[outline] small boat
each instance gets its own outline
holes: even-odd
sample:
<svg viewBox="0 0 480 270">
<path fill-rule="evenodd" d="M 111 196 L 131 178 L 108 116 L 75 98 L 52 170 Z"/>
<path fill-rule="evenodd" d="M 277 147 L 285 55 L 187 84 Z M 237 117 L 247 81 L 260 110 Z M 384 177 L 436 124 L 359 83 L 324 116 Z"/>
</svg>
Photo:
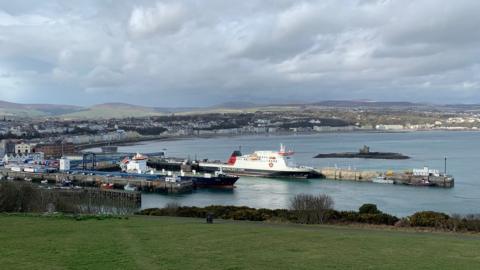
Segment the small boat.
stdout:
<svg viewBox="0 0 480 270">
<path fill-rule="evenodd" d="M 72 181 L 65 179 L 63 179 L 61 185 L 64 187 L 69 187 L 73 186 L 73 185 Z"/>
<path fill-rule="evenodd" d="M 48 184 L 48 180 L 41 180 L 41 182 L 39 183 L 44 184 Z"/>
<path fill-rule="evenodd" d="M 32 178 L 27 177 L 23 179 L 26 181 L 27 182 L 32 182 Z"/>
<path fill-rule="evenodd" d="M 412 185 L 417 186 L 433 186 L 436 184 L 432 182 L 431 182 L 427 179 L 423 179 L 417 182 L 413 182 Z"/>
<path fill-rule="evenodd" d="M 102 184 L 101 185 L 101 189 L 112 189 L 114 188 L 114 184 L 112 183 L 104 183 Z"/>
<path fill-rule="evenodd" d="M 389 179 L 386 179 L 386 178 L 382 176 L 378 176 L 373 179 L 372 180 L 373 183 L 388 184 L 394 184 L 394 181 Z"/>
<path fill-rule="evenodd" d="M 137 189 L 137 187 L 128 183 L 128 184 L 124 186 L 124 190 L 127 191 L 136 191 Z"/>
</svg>

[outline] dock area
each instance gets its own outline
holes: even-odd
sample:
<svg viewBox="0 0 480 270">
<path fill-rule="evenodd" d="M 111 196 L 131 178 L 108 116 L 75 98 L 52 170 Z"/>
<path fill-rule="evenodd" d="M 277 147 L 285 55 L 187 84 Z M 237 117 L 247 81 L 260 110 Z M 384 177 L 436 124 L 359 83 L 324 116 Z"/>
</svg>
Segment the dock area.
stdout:
<svg viewBox="0 0 480 270">
<path fill-rule="evenodd" d="M 128 184 L 135 185 L 138 189 L 138 191 L 164 193 L 178 193 L 189 192 L 193 189 L 193 185 L 192 181 L 172 182 L 166 181 L 162 179 L 153 180 L 141 177 L 141 176 L 134 177 L 108 176 L 104 174 L 97 174 L 93 175 L 87 174 L 71 174 L 59 172 L 53 173 L 45 173 L 21 172 L 17 172 L 6 169 L 2 169 L 0 173 L 5 178 L 9 177 L 13 179 L 20 180 L 31 179 L 32 182 L 40 182 L 44 180 L 47 180 L 49 184 L 60 184 L 66 180 L 71 181 L 76 185 L 83 187 L 99 187 L 103 184 L 113 184 L 115 189 L 121 189 Z"/>
<path fill-rule="evenodd" d="M 367 170 L 360 170 L 344 168 L 327 167 L 325 168 L 319 168 L 315 170 L 323 175 L 326 179 L 337 180 L 365 182 L 377 182 L 377 178 L 379 183 L 387 183 L 403 185 L 418 186 L 430 186 L 435 187 L 450 188 L 454 187 L 454 177 L 447 175 L 416 175 L 409 171 L 401 172 L 386 171 L 386 172 Z"/>
</svg>

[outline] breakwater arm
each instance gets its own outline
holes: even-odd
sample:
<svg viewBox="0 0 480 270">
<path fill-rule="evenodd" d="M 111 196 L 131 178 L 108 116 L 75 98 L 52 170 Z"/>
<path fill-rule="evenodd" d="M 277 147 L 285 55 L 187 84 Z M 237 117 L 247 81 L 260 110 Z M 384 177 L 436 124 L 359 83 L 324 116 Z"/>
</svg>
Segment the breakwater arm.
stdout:
<svg viewBox="0 0 480 270">
<path fill-rule="evenodd" d="M 327 167 L 317 169 L 315 170 L 325 176 L 325 178 L 332 180 L 340 180 L 364 182 L 371 182 L 386 183 L 407 185 L 414 186 L 427 186 L 449 188 L 454 187 L 454 177 L 447 175 L 441 175 L 437 176 L 429 175 L 423 176 L 415 175 L 410 172 L 395 172 L 389 171 L 385 172 L 375 171 L 367 171 L 348 169 Z"/>
</svg>

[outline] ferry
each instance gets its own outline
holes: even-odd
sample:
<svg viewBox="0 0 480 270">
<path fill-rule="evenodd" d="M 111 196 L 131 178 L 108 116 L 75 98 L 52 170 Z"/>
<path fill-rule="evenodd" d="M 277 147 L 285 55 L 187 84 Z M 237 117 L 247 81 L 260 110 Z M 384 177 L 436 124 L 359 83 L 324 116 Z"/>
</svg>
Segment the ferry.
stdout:
<svg viewBox="0 0 480 270">
<path fill-rule="evenodd" d="M 220 171 L 230 174 L 242 176 L 270 177 L 273 178 L 319 178 L 322 176 L 312 168 L 300 166 L 296 165 L 293 159 L 294 152 L 286 150 L 285 146 L 281 143 L 279 151 L 256 151 L 251 154 L 244 155 L 238 150 L 234 151 L 226 163 L 214 162 L 200 162 L 199 167 L 205 171 Z"/>
</svg>

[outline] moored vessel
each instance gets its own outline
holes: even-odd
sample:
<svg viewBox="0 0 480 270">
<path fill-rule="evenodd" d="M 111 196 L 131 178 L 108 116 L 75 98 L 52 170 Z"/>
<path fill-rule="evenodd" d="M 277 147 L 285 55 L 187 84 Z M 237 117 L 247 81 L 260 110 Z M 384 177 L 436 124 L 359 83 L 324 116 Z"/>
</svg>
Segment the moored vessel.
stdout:
<svg viewBox="0 0 480 270">
<path fill-rule="evenodd" d="M 211 162 L 200 162 L 199 165 L 200 169 L 206 171 L 221 171 L 226 173 L 244 176 L 268 177 L 275 178 L 279 177 L 284 178 L 319 178 L 321 175 L 312 168 L 296 165 L 293 159 L 294 152 L 286 150 L 285 146 L 281 143 L 279 151 L 256 151 L 251 154 L 244 155 L 238 150 L 234 151 L 230 157 L 227 163 Z"/>
</svg>

